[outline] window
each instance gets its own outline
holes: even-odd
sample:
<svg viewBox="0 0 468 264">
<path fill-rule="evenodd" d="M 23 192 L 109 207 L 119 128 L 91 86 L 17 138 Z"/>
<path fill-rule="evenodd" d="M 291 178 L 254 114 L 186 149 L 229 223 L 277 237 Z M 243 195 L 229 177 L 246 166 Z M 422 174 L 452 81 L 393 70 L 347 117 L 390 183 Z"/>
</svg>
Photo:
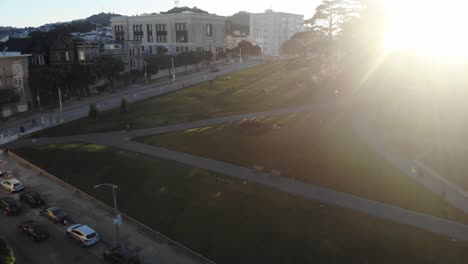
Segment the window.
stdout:
<svg viewBox="0 0 468 264">
<path fill-rule="evenodd" d="M 149 42 L 153 42 L 153 35 L 152 28 L 152 24 L 147 24 L 147 41 Z"/>
<path fill-rule="evenodd" d="M 133 25 L 133 28 L 134 40 L 139 41 L 141 41 L 143 38 L 143 28 L 141 24 L 139 25 Z"/>
<path fill-rule="evenodd" d="M 166 31 L 166 24 L 156 24 L 156 31 Z"/>
<path fill-rule="evenodd" d="M 81 61 L 85 61 L 85 52 L 84 51 L 80 51 L 79 54 L 79 60 Z"/>
<path fill-rule="evenodd" d="M 70 56 L 69 52 L 65 52 L 65 61 L 70 61 Z"/>
<path fill-rule="evenodd" d="M 156 42 L 167 42 L 167 35 L 166 24 L 156 24 Z"/>
<path fill-rule="evenodd" d="M 167 35 L 157 35 L 156 38 L 156 42 L 167 42 Z"/>
<path fill-rule="evenodd" d="M 176 42 L 179 43 L 187 43 L 188 41 L 188 37 L 187 24 L 185 23 L 177 23 L 175 24 L 176 32 Z"/>
<path fill-rule="evenodd" d="M 206 24 L 206 36 L 211 37 L 212 37 L 212 24 Z"/>
<path fill-rule="evenodd" d="M 152 46 L 149 46 L 149 53 L 152 54 L 153 53 L 152 48 Z"/>
<path fill-rule="evenodd" d="M 188 47 L 185 47 L 185 52 L 188 52 Z"/>
<path fill-rule="evenodd" d="M 180 51 L 178 45 L 176 48 L 176 52 L 179 53 Z"/>
<path fill-rule="evenodd" d="M 186 30 L 187 24 L 188 23 L 177 23 L 175 24 L 176 30 L 177 31 L 179 31 Z"/>
<path fill-rule="evenodd" d="M 125 40 L 124 33 L 124 29 L 123 25 L 115 25 L 114 29 L 115 35 L 115 39 L 118 40 Z"/>
</svg>

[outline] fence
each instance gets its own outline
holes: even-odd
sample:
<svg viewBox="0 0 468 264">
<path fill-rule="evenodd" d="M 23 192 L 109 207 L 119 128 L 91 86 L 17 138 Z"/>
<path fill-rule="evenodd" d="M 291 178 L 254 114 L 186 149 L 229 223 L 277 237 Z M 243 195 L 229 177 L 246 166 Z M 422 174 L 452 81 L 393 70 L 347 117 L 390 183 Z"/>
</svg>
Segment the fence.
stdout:
<svg viewBox="0 0 468 264">
<path fill-rule="evenodd" d="M 123 218 L 128 222 L 136 225 L 137 227 L 156 238 L 160 242 L 164 242 L 168 244 L 177 251 L 186 253 L 192 257 L 203 263 L 215 264 L 216 263 L 186 247 L 158 232 L 145 225 L 134 219 L 120 212 Z M 8 155 L 20 164 L 29 168 L 37 172 L 41 175 L 77 193 L 82 197 L 100 205 L 104 209 L 112 213 L 114 212 L 114 209 L 106 204 L 96 199 L 90 195 L 82 191 L 77 188 L 72 186 L 64 181 L 54 176 L 46 171 L 27 161 L 10 151 L 9 151 Z"/>
</svg>

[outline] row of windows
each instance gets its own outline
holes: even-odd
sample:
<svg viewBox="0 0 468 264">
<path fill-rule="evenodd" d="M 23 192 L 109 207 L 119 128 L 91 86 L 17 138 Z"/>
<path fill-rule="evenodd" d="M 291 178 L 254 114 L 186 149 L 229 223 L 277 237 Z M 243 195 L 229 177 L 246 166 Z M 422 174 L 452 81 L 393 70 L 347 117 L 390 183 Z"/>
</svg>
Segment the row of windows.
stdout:
<svg viewBox="0 0 468 264">
<path fill-rule="evenodd" d="M 188 34 L 187 29 L 187 23 L 175 23 L 176 35 L 176 42 L 184 43 L 188 42 L 187 38 Z M 166 24 L 155 24 L 156 32 L 156 42 L 167 42 L 167 37 Z M 134 38 L 132 39 L 139 41 L 143 40 L 143 25 L 139 24 L 140 25 L 133 25 L 133 30 Z M 116 39 L 120 40 L 124 40 L 123 30 L 123 26 L 115 26 Z M 153 35 L 152 24 L 147 24 L 147 42 L 153 42 Z M 206 28 L 205 30 L 206 36 L 211 37 L 213 36 L 213 29 L 212 24 L 206 24 Z"/>
</svg>

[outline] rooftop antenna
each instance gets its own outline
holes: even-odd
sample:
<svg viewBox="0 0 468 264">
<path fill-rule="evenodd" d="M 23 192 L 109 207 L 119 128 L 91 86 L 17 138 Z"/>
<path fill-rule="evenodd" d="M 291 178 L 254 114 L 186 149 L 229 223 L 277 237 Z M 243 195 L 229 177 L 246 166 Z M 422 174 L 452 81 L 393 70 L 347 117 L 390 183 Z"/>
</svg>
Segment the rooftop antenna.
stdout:
<svg viewBox="0 0 468 264">
<path fill-rule="evenodd" d="M 180 1 L 178 0 L 174 0 L 174 7 L 179 7 Z"/>
</svg>

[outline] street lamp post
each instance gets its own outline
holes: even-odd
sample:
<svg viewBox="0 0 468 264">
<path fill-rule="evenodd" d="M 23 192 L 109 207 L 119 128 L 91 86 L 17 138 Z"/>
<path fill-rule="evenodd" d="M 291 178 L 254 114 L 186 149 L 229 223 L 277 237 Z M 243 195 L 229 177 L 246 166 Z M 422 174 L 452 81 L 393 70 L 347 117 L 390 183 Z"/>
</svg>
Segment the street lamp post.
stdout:
<svg viewBox="0 0 468 264">
<path fill-rule="evenodd" d="M 112 188 L 113 196 L 114 209 L 115 213 L 115 217 L 114 222 L 116 230 L 116 239 L 117 245 L 120 245 L 119 229 L 118 225 L 119 226 L 121 220 L 120 219 L 117 208 L 117 204 L 116 193 L 117 185 L 113 184 L 100 184 L 96 185 L 92 188 L 98 188 L 102 186 L 108 186 Z"/>
</svg>

